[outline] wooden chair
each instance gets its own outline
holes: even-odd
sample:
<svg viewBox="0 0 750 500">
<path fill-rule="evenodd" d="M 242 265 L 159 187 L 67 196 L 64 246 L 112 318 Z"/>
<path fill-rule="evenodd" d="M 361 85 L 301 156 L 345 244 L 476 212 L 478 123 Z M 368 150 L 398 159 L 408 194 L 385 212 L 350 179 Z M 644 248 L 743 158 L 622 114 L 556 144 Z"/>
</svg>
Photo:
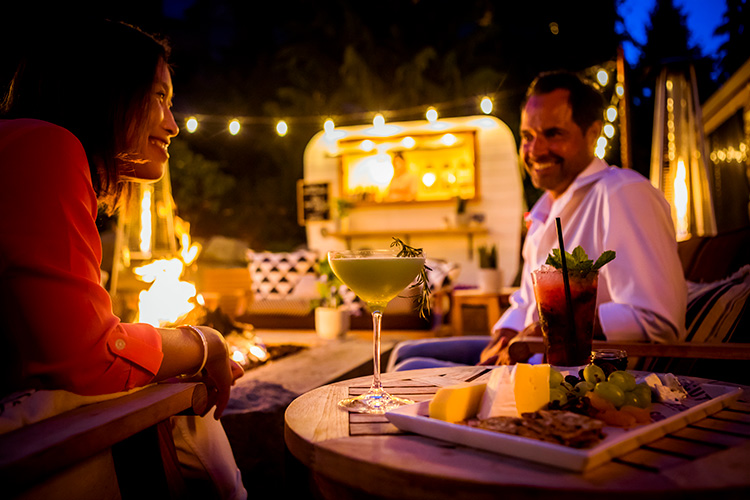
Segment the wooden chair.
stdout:
<svg viewBox="0 0 750 500">
<path fill-rule="evenodd" d="M 207 405 L 207 390 L 203 383 L 164 383 L 150 386 L 123 397 L 84 406 L 21 428 L 0 436 L 0 482 L 3 498 L 36 499 L 55 499 L 182 498 L 185 493 L 185 485 L 178 467 L 168 418 L 180 414 L 203 414 Z"/>
</svg>

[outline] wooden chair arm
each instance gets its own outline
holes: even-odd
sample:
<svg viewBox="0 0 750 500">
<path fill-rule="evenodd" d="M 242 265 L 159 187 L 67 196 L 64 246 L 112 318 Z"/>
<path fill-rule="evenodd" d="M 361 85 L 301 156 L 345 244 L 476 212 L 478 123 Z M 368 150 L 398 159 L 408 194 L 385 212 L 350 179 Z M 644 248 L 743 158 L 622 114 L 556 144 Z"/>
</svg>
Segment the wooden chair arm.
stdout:
<svg viewBox="0 0 750 500">
<path fill-rule="evenodd" d="M 746 360 L 750 360 L 750 344 L 736 343 L 721 343 L 717 344 L 684 342 L 661 344 L 642 342 L 593 341 L 593 349 L 621 349 L 626 351 L 629 356 L 640 357 L 686 358 L 697 359 Z M 509 356 L 514 361 L 529 359 L 530 355 L 544 352 L 544 344 L 542 338 L 530 338 L 513 342 L 509 347 Z"/>
<path fill-rule="evenodd" d="M 207 406 L 207 391 L 204 383 L 168 383 L 156 384 L 122 397 L 84 406 L 21 428 L 0 436 L 0 481 L 7 493 L 7 488 L 14 490 L 34 483 L 58 471 L 100 453 L 118 443 L 177 414 L 203 414 Z"/>
</svg>

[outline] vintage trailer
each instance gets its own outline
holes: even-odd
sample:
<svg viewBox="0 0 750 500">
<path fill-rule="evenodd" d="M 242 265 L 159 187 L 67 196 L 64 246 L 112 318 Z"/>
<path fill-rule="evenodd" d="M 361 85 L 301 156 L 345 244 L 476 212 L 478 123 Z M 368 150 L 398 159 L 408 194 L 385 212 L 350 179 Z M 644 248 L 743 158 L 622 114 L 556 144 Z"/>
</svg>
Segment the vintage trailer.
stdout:
<svg viewBox="0 0 750 500">
<path fill-rule="evenodd" d="M 304 162 L 304 179 L 300 181 L 298 201 L 300 222 L 306 225 L 308 247 L 323 253 L 329 249 L 385 247 L 397 236 L 413 247 L 423 247 L 428 257 L 456 262 L 461 266 L 459 285 L 477 285 L 479 272 L 478 247 L 496 245 L 502 286 L 510 286 L 519 270 L 524 203 L 521 167 L 513 134 L 505 123 L 492 116 L 468 116 L 436 120 L 386 123 L 376 121 L 371 125 L 330 128 L 314 136 L 306 148 Z"/>
</svg>

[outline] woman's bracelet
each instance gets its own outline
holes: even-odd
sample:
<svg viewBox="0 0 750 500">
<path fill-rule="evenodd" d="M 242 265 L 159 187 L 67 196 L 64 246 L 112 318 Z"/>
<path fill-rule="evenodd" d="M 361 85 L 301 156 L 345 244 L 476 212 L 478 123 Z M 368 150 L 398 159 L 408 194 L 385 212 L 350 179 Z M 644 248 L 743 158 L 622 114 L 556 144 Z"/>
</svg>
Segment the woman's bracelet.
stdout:
<svg viewBox="0 0 750 500">
<path fill-rule="evenodd" d="M 204 333 L 198 328 L 194 326 L 190 325 L 184 325 L 180 327 L 189 330 L 197 334 L 201 340 L 203 349 L 203 358 L 200 366 L 196 372 L 191 375 L 180 375 L 180 378 L 192 378 L 199 375 L 205 367 L 208 359 L 208 343 Z"/>
</svg>

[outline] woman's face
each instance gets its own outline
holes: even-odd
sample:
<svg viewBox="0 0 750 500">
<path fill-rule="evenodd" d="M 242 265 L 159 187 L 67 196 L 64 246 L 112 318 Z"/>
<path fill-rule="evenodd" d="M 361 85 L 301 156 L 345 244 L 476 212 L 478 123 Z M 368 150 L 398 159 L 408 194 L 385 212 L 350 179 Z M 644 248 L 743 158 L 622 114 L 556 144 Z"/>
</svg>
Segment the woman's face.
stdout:
<svg viewBox="0 0 750 500">
<path fill-rule="evenodd" d="M 136 163 L 133 177 L 137 180 L 157 180 L 161 178 L 169 158 L 168 149 L 171 139 L 177 135 L 179 130 L 171 110 L 173 93 L 172 83 L 169 69 L 165 61 L 160 61 L 149 99 L 147 114 L 147 123 L 145 129 L 146 138 L 139 141 L 138 156 L 146 163 Z"/>
</svg>

